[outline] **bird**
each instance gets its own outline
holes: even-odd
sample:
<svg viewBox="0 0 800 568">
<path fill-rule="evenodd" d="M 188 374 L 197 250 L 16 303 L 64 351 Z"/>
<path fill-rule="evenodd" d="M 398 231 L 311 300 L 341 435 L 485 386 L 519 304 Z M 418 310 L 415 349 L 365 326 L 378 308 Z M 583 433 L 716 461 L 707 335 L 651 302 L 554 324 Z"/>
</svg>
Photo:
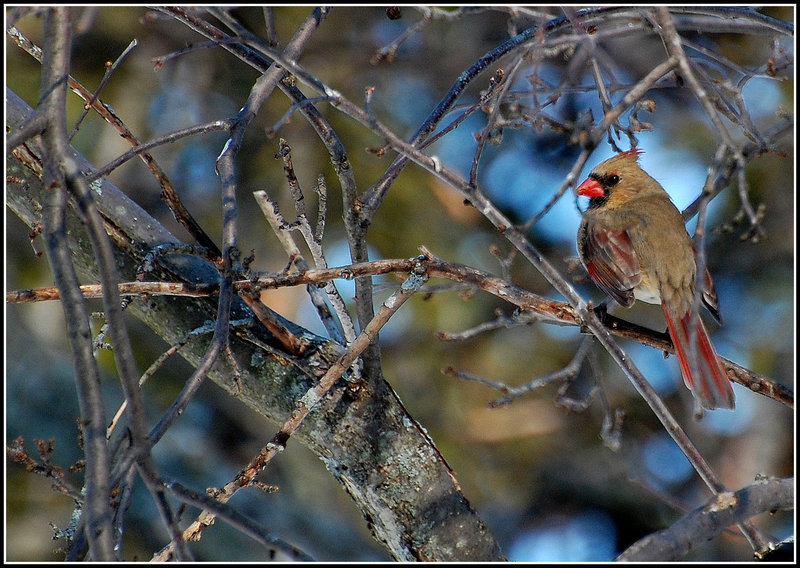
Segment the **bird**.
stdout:
<svg viewBox="0 0 800 568">
<path fill-rule="evenodd" d="M 588 207 L 583 213 L 577 236 L 578 254 L 592 281 L 622 307 L 631 307 L 635 300 L 653 304 L 661 304 L 685 384 L 702 407 L 709 410 L 720 408 L 734 410 L 736 395 L 702 321 L 693 309 L 697 266 L 695 250 L 681 214 L 663 187 L 639 166 L 638 159 L 643 150 L 635 149 L 620 153 L 596 166 L 577 188 L 577 195 L 589 197 Z M 702 303 L 716 320 L 721 323 L 718 300 L 710 274 L 706 270 L 702 283 Z M 692 353 L 696 353 L 695 364 L 691 364 Z M 690 348 L 693 334 L 695 349 Z"/>
</svg>

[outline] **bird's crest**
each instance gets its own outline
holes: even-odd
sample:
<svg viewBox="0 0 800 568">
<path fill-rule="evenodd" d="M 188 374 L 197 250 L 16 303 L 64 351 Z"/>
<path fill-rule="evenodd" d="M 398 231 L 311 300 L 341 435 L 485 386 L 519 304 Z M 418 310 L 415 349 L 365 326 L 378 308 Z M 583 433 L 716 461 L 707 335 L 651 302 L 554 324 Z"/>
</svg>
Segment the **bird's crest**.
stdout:
<svg viewBox="0 0 800 568">
<path fill-rule="evenodd" d="M 623 152 L 619 153 L 616 157 L 629 157 L 635 159 L 633 160 L 638 160 L 638 156 L 644 153 L 644 151 L 636 148 Z"/>
</svg>

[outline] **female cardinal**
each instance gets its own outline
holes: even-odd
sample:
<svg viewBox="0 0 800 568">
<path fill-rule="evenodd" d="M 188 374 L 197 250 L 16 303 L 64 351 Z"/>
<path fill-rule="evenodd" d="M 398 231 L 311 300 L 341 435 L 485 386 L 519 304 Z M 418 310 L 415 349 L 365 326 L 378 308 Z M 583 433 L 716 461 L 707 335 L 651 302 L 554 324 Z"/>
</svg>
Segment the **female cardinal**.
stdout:
<svg viewBox="0 0 800 568">
<path fill-rule="evenodd" d="M 691 348 L 689 327 L 692 322 L 692 310 L 695 284 L 696 264 L 692 241 L 686 230 L 682 216 L 660 184 L 640 168 L 637 161 L 640 150 L 629 150 L 599 164 L 577 188 L 577 194 L 590 197 L 589 208 L 584 212 L 578 235 L 578 249 L 581 260 L 595 284 L 622 306 L 629 307 L 638 299 L 648 303 L 661 303 L 686 385 L 705 409 L 734 408 L 735 397 L 730 383 L 700 318 L 694 316 L 695 365 L 690 364 Z M 719 322 L 717 298 L 710 275 L 705 274 L 702 301 Z"/>
</svg>

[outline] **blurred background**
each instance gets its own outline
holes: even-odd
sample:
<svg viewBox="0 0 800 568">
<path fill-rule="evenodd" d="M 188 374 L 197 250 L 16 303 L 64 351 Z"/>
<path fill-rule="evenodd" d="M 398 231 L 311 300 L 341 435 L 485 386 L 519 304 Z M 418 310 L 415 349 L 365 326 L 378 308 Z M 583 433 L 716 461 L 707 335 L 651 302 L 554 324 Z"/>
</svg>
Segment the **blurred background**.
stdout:
<svg viewBox="0 0 800 568">
<path fill-rule="evenodd" d="M 555 403 L 557 386 L 546 387 L 499 409 L 488 405 L 502 395 L 482 385 L 443 375 L 449 366 L 516 387 L 565 366 L 583 339 L 577 329 L 534 324 L 481 333 L 462 341 L 439 341 L 437 332 L 461 333 L 514 309 L 491 295 L 448 292 L 412 298 L 381 332 L 385 376 L 412 415 L 425 427 L 456 474 L 466 496 L 492 530 L 510 559 L 521 561 L 608 561 L 642 536 L 668 526 L 711 496 L 625 377 L 598 351 L 604 370 L 600 380 L 610 408 L 625 411 L 620 448 L 614 452 L 600 441 L 603 413 L 597 400 L 580 414 Z M 361 106 L 366 86 L 375 86 L 371 111 L 401 137 L 408 140 L 463 71 L 516 30 L 563 15 L 557 8 L 477 9 L 452 20 L 434 18 L 400 45 L 391 61 L 370 62 L 377 52 L 424 18 L 419 10 L 405 6 L 398 20 L 379 7 L 336 7 L 314 34 L 299 62 L 304 68 Z M 778 152 L 765 153 L 751 162 L 746 172 L 750 201 L 764 207 L 764 239 L 741 241 L 746 223 L 729 228 L 740 205 L 735 183 L 716 198 L 708 209 L 707 259 L 720 299 L 724 326 L 709 328 L 719 354 L 794 389 L 795 348 L 794 245 L 795 178 L 793 138 L 785 137 Z M 134 38 L 139 42 L 100 95 L 142 142 L 185 127 L 235 115 L 247 97 L 257 72 L 220 48 L 192 50 L 155 70 L 153 60 L 205 40 L 179 23 L 141 7 L 77 8 L 71 75 L 93 91 L 102 77 L 106 61 L 114 61 Z M 55 439 L 54 462 L 65 468 L 79 459 L 73 370 L 59 303 L 6 305 L 6 443 L 22 435 L 32 450 L 34 438 Z M 622 346 L 651 381 L 729 489 L 743 488 L 759 476 L 793 476 L 794 419 L 792 410 L 736 386 L 737 411 L 715 411 L 697 422 L 675 358 L 625 341 Z M 348 497 L 315 456 L 295 442 L 259 478 L 280 491 L 243 490 L 230 502 L 280 537 L 325 562 L 389 560 Z M 509 255 L 511 247 L 459 194 L 412 164 L 392 187 L 368 234 L 373 258 L 412 257 L 423 244 L 442 259 L 501 274 L 492 246 Z M 207 381 L 187 411 L 153 451 L 162 472 L 199 491 L 229 482 L 278 429 Z M 505 129 L 497 145 L 486 145 L 477 176 L 481 186 L 514 222 L 526 222 L 550 202 L 581 151 L 550 128 Z M 651 91 L 656 110 L 641 115 L 653 128 L 639 133 L 642 166 L 666 188 L 680 209 L 698 197 L 719 139 L 690 91 L 667 86 Z M 251 197 L 251 191 L 267 190 L 288 217 L 293 209 L 281 161 L 274 158 L 279 142 L 266 133 L 289 110 L 285 97 L 276 91 L 252 123 L 239 156 L 240 250 L 256 250 L 256 270 L 283 270 L 288 260 Z M 51 490 L 49 482 L 6 460 L 6 558 L 13 561 L 61 560 L 50 524 L 67 527 L 73 501 Z M 226 139 L 224 133 L 212 133 L 157 148 L 152 152 L 201 226 L 220 243 L 220 200 L 214 161 Z M 328 180 L 329 212 L 324 244 L 330 266 L 349 264 L 337 181 L 323 145 L 297 113 L 278 133 L 292 146 L 294 166 L 310 213 L 317 207 L 313 187 L 320 173 Z M 576 255 L 575 236 L 584 203 L 569 190 L 531 230 L 530 241 L 565 275 Z M 6 291 L 53 285 L 41 238 L 30 240 L 25 225 L 6 213 Z M 688 38 L 743 68 L 758 68 L 781 47 L 793 57 L 791 37 L 762 34 L 686 33 Z M 378 180 L 395 156 L 364 151 L 384 144 L 364 127 L 323 103 L 319 105 L 345 143 L 361 192 Z M 756 128 L 765 130 L 793 111 L 794 81 L 753 76 L 741 93 Z M 632 85 L 663 58 L 663 45 L 651 34 L 603 42 L 619 85 Z M 108 177 L 180 238 L 189 239 L 159 198 L 159 186 L 142 162 L 132 159 Z M 219 521 L 192 548 L 198 560 L 264 561 L 267 551 Z M 485 115 L 477 112 L 427 150 L 467 177 Z M 98 168 L 129 148 L 114 130 L 90 112 L 72 142 Z M 146 560 L 165 543 L 150 526 L 158 516 L 144 490 L 130 513 L 124 558 Z M 6 85 L 34 107 L 39 93 L 39 62 L 6 40 Z M 155 421 L 192 373 L 189 364 L 173 357 L 144 388 Z M 269 298 L 271 308 L 317 333 L 325 333 L 302 288 L 279 291 Z M 595 91 L 564 92 L 546 111 L 559 122 L 579 121 L 590 108 L 596 121 L 603 112 Z M 695 551 L 686 560 L 749 560 L 749 545 L 731 529 Z M 139 369 L 146 369 L 168 346 L 145 326 L 129 318 Z M 311 10 L 310 6 L 274 8 L 277 37 L 284 46 Z M 514 282 L 542 295 L 563 301 L 533 269 L 518 258 L 510 265 Z M 566 51 L 530 65 L 538 78 L 557 85 L 570 63 Z M 781 540 L 794 533 L 792 513 L 756 517 L 759 527 Z M 22 16 L 7 7 L 16 27 L 41 46 L 42 18 L 34 9 Z M 110 354 L 101 354 L 111 414 L 122 400 Z M 658 307 L 640 306 L 616 315 L 663 330 Z M 230 14 L 264 38 L 264 11 L 254 7 L 232 9 Z M 578 398 L 593 386 L 594 374 L 586 364 L 567 394 Z M 473 103 L 488 84 L 488 72 L 463 94 L 462 103 Z M 511 90 L 530 102 L 532 82 L 523 71 Z M 794 7 L 771 7 L 760 12 L 793 23 Z M 576 180 L 614 151 L 603 143 Z M 588 282 L 575 282 L 586 299 L 600 301 L 603 295 Z M 392 292 L 395 280 L 386 278 L 375 297 L 379 303 Z M 70 95 L 70 119 L 77 120 L 84 103 Z M 345 299 L 354 295 L 349 282 L 338 282 Z M 744 138 L 737 126 L 726 123 L 737 142 Z M 580 84 L 593 85 L 587 70 Z M 625 93 L 610 92 L 614 104 Z"/>
</svg>

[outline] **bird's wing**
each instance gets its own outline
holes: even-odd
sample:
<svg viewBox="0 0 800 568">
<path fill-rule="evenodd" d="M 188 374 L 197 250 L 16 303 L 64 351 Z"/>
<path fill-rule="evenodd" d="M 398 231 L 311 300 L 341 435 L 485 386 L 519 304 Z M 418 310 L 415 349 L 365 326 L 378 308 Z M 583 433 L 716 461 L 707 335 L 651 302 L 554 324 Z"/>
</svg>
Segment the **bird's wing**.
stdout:
<svg viewBox="0 0 800 568">
<path fill-rule="evenodd" d="M 642 278 L 639 261 L 633 248 L 628 232 L 624 230 L 619 231 L 615 230 L 597 228 L 587 230 L 583 244 L 583 257 L 586 268 L 590 276 L 597 286 L 607 293 L 622 306 L 629 307 L 634 303 L 634 294 L 633 289 L 641 282 Z"/>
</svg>

